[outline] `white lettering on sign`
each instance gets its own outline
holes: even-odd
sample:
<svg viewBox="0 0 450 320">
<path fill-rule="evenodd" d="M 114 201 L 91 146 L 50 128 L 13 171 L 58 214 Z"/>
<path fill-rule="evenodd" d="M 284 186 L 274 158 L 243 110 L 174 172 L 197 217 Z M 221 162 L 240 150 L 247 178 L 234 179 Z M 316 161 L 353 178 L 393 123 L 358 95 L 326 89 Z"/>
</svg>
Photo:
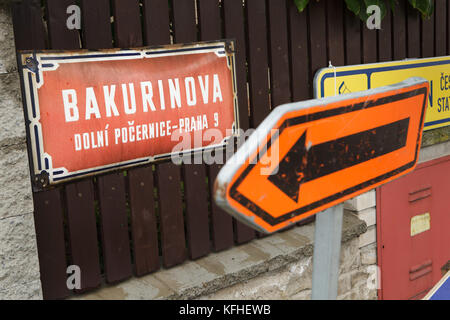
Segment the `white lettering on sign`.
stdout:
<svg viewBox="0 0 450 320">
<path fill-rule="evenodd" d="M 66 122 L 75 122 L 80 120 L 80 111 L 84 111 L 84 120 L 90 120 L 95 118 L 99 119 L 103 116 L 110 117 L 116 117 L 120 116 L 116 94 L 117 84 L 103 85 L 101 94 L 96 87 L 86 87 L 85 92 L 86 101 L 83 109 L 77 97 L 81 94 L 74 89 L 62 90 L 62 97 Z M 180 108 L 187 106 L 191 107 L 196 106 L 198 101 L 197 92 L 201 92 L 201 99 L 204 104 L 209 104 L 209 88 L 212 88 L 212 103 L 223 102 L 222 91 L 218 74 L 213 74 L 211 78 L 209 75 L 194 77 L 190 76 L 185 78 L 181 81 L 177 78 L 167 80 L 167 84 L 171 109 Z M 139 83 L 140 90 L 140 96 L 136 95 L 134 83 L 126 83 L 120 84 L 122 98 L 120 102 L 123 107 L 123 114 L 130 115 L 137 113 L 137 101 L 141 102 L 143 112 L 162 110 L 166 110 L 165 99 L 165 83 L 161 80 L 157 80 L 157 86 L 158 90 L 159 104 L 156 104 L 154 100 L 155 94 L 153 85 L 151 81 L 144 81 Z M 104 105 L 99 106 L 97 95 L 103 95 L 104 99 Z M 185 101 L 182 101 L 182 90 L 185 91 Z M 209 82 L 212 77 L 212 87 Z"/>
</svg>

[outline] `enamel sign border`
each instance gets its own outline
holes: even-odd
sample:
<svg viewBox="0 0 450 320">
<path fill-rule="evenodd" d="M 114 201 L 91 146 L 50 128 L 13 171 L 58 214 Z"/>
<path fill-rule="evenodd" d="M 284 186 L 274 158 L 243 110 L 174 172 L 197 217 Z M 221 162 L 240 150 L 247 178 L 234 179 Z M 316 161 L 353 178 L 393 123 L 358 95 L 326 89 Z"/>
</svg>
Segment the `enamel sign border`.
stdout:
<svg viewBox="0 0 450 320">
<path fill-rule="evenodd" d="M 225 39 L 226 40 L 149 47 L 126 49 L 87 50 L 67 51 L 55 50 L 33 51 L 20 51 L 19 72 L 21 77 L 22 93 L 30 168 L 34 191 L 40 191 L 51 185 L 69 181 L 75 179 L 139 165 L 153 163 L 169 159 L 173 155 L 185 156 L 208 150 L 224 148 L 232 137 L 239 135 L 239 115 L 237 93 L 235 62 L 235 40 Z M 216 144 L 179 152 L 162 154 L 136 159 L 70 172 L 65 168 L 53 168 L 52 163 L 52 156 L 45 151 L 45 147 L 43 143 L 42 126 L 40 122 L 40 116 L 38 90 L 43 84 L 43 71 L 56 71 L 60 64 L 69 63 L 100 61 L 144 59 L 159 57 L 204 53 L 212 52 L 221 57 L 227 57 L 227 63 L 230 70 L 232 83 L 234 122 L 232 128 L 232 134 Z"/>
</svg>

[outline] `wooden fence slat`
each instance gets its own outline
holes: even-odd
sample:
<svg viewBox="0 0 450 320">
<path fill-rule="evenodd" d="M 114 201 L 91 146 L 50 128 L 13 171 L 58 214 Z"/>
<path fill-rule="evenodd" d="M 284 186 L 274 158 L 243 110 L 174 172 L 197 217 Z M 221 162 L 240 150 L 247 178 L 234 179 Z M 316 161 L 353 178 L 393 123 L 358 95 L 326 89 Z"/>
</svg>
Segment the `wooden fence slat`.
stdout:
<svg viewBox="0 0 450 320">
<path fill-rule="evenodd" d="M 361 50 L 360 25 L 361 25 L 359 17 L 357 17 L 351 12 L 345 8 L 344 12 L 345 18 L 345 39 L 346 65 L 353 65 L 361 63 Z"/>
<path fill-rule="evenodd" d="M 434 56 L 442 56 L 446 55 L 447 39 L 447 10 L 448 0 L 436 0 L 435 3 L 435 49 Z"/>
<path fill-rule="evenodd" d="M 42 50 L 46 48 L 46 37 L 41 12 L 40 0 L 24 0 L 21 2 L 12 2 L 12 14 L 14 30 L 15 44 L 16 50 Z"/>
<path fill-rule="evenodd" d="M 43 299 L 58 299 L 67 297 L 69 293 L 66 283 L 67 276 L 66 271 L 67 268 L 63 224 L 63 209 L 61 203 L 60 187 L 49 191 L 34 193 L 34 220 L 35 224 L 37 245 L 39 256 L 39 261 Z"/>
<path fill-rule="evenodd" d="M 184 186 L 184 192 L 186 208 L 186 222 L 187 240 L 190 258 L 195 259 L 208 254 L 210 250 L 208 199 L 206 183 L 206 169 L 204 164 L 185 164 L 182 166 Z M 174 39 L 176 43 L 187 43 L 197 41 L 197 31 L 195 5 L 195 0 L 173 0 L 174 30 Z"/>
<path fill-rule="evenodd" d="M 94 190 L 92 180 L 84 180 L 68 184 L 65 189 L 66 195 L 68 225 L 69 229 L 69 236 L 71 252 L 72 264 L 79 266 L 81 271 L 81 291 L 95 288 L 99 286 L 101 281 L 98 247 L 97 243 L 98 241 L 96 223 L 96 217 L 94 199 Z"/>
<path fill-rule="evenodd" d="M 131 234 L 133 241 L 133 253 L 134 269 L 137 276 L 142 275 L 155 270 L 159 269 L 159 253 L 158 246 L 154 247 L 154 237 L 157 236 L 155 225 L 150 215 L 154 213 L 152 200 L 153 190 L 147 196 L 143 193 L 150 190 L 146 188 L 153 183 L 152 177 L 143 172 L 141 177 L 135 177 L 136 172 L 132 169 L 128 184 L 130 201 L 131 221 Z M 114 18 L 114 46 L 120 48 L 140 47 L 143 43 L 141 21 L 141 16 L 139 0 L 113 0 L 112 3 Z M 126 254 L 116 258 L 121 266 L 119 276 L 125 278 L 129 276 L 128 264 Z M 123 227 L 119 220 L 107 221 L 111 228 L 116 228 Z M 120 204 L 117 210 L 117 214 L 127 217 L 126 208 Z M 105 177 L 115 180 L 116 176 L 114 173 Z M 136 198 L 139 194 L 145 198 L 143 199 Z M 125 233 L 123 236 L 125 242 Z M 144 186 L 140 185 L 144 182 Z M 124 245 L 120 243 L 116 245 Z M 119 223 L 119 225 L 112 225 Z"/>
<path fill-rule="evenodd" d="M 268 13 L 270 21 L 269 27 L 270 33 L 270 59 L 271 81 L 271 92 L 272 108 L 291 101 L 290 80 L 288 42 L 288 34 L 286 14 L 287 10 L 285 1 L 273 0 L 268 0 Z"/>
<path fill-rule="evenodd" d="M 144 38 L 145 45 L 155 45 L 170 44 L 170 33 L 169 26 L 170 22 L 169 17 L 169 2 L 166 0 L 144 0 L 143 3 Z"/>
<path fill-rule="evenodd" d="M 447 55 L 450 54 L 450 23 L 447 23 L 446 32 L 446 39 L 447 43 L 446 48 L 446 53 Z M 450 4 L 447 3 L 447 19 L 450 18 Z"/>
<path fill-rule="evenodd" d="M 421 24 L 420 20 L 421 18 L 419 12 L 408 5 L 407 13 L 406 14 L 408 34 L 407 35 L 408 49 L 407 47 L 408 58 L 420 58 L 421 54 L 421 45 L 420 34 L 421 30 L 420 26 Z"/>
<path fill-rule="evenodd" d="M 225 37 L 235 39 L 236 49 L 235 55 L 236 65 L 236 76 L 238 96 L 239 116 L 239 125 L 241 129 L 246 130 L 250 127 L 249 110 L 249 99 L 247 93 L 247 62 L 246 57 L 247 55 L 245 22 L 243 2 L 240 0 L 225 0 L 222 2 L 223 8 L 223 16 Z M 252 240 L 255 236 L 254 230 L 234 219 L 233 218 L 234 236 L 238 244 Z M 267 80 L 267 74 L 265 76 Z"/>
<path fill-rule="evenodd" d="M 385 18 L 381 21 L 381 28 L 378 32 L 378 61 L 382 62 L 387 61 L 392 61 L 392 46 L 391 23 L 391 11 L 387 10 Z"/>
<path fill-rule="evenodd" d="M 213 248 L 215 252 L 227 249 L 233 246 L 233 219 L 229 214 L 215 204 L 212 198 L 211 203 L 211 218 L 212 234 Z M 211 195 L 213 192 L 214 182 L 222 166 L 223 165 L 210 165 L 209 168 L 209 173 L 210 189 Z"/>
<path fill-rule="evenodd" d="M 219 165 L 213 164 L 206 167 L 209 184 L 209 197 L 211 205 L 210 218 L 210 228 L 212 244 L 212 248 L 215 252 L 226 249 L 233 245 L 233 226 L 232 217 L 227 213 L 220 209 L 215 203 L 213 197 L 213 185 L 218 172 Z M 222 38 L 221 23 L 221 13 L 218 1 L 204 0 L 200 0 L 198 3 L 198 9 L 200 29 L 200 39 L 205 41 L 218 39 Z"/>
<path fill-rule="evenodd" d="M 186 222 L 187 240 L 190 258 L 191 259 L 196 259 L 206 255 L 210 252 L 211 244 L 210 246 L 209 223 L 208 196 L 206 188 L 206 177 L 205 166 L 200 164 L 183 165 L 183 178 L 185 191 L 186 209 Z"/>
<path fill-rule="evenodd" d="M 248 50 L 247 55 L 250 110 L 250 122 L 252 127 L 257 127 L 265 118 L 270 113 L 268 61 L 266 15 L 265 1 L 246 0 L 247 34 L 247 46 Z M 253 240 L 256 235 L 254 230 L 238 221 L 234 219 L 234 235 L 236 243 L 240 244 Z M 234 4 L 236 12 L 243 9 L 238 4 Z"/>
<path fill-rule="evenodd" d="M 67 276 L 66 271 L 67 263 L 64 237 L 63 214 L 63 210 L 60 191 L 61 193 L 61 188 L 55 188 L 50 190 L 33 194 L 34 212 L 34 219 L 36 234 L 36 238 L 40 270 L 40 275 L 43 297 L 45 299 L 59 299 L 67 297 L 69 293 L 66 283 Z M 12 12 L 14 28 L 16 50 L 41 50 L 46 48 L 46 37 L 44 28 L 40 1 L 36 0 L 25 0 L 21 2 L 12 4 Z"/>
<path fill-rule="evenodd" d="M 104 264 L 107 282 L 112 283 L 129 278 L 132 274 L 131 269 L 130 242 L 128 231 L 128 222 L 126 210 L 125 184 L 123 173 L 120 172 L 98 177 L 99 202 L 100 206 L 101 223 Z"/>
<path fill-rule="evenodd" d="M 158 196 L 161 236 L 161 241 L 163 261 L 163 265 L 167 268 L 181 263 L 185 261 L 187 256 L 186 252 L 183 213 L 180 185 L 181 181 L 180 172 L 180 168 L 172 163 L 167 163 L 158 165 L 157 180 L 159 191 Z"/>
<path fill-rule="evenodd" d="M 82 17 L 83 47 L 87 49 L 94 49 L 113 48 L 113 43 L 111 30 L 110 13 L 110 0 L 81 0 Z"/>
<path fill-rule="evenodd" d="M 422 35 L 422 50 L 421 48 L 422 56 L 423 58 L 427 57 L 431 57 L 434 56 L 435 49 L 434 46 L 435 45 L 434 38 L 434 15 L 436 12 L 435 10 L 433 14 L 430 19 L 422 19 L 421 33 Z"/>
<path fill-rule="evenodd" d="M 246 44 L 244 20 L 243 5 L 241 0 L 222 0 L 223 10 L 223 14 L 225 38 L 235 39 L 236 49 L 235 55 L 236 65 L 236 77 L 238 97 L 239 117 L 239 127 L 246 131 L 249 127 L 249 119 L 247 87 Z"/>
<path fill-rule="evenodd" d="M 221 18 L 220 5 L 218 0 L 198 0 L 198 10 L 200 30 L 200 39 L 203 41 L 222 39 L 221 22 Z"/>
<path fill-rule="evenodd" d="M 291 51 L 291 77 L 292 97 L 293 101 L 298 101 L 305 100 L 311 97 L 312 87 L 308 63 L 309 59 L 307 9 L 300 13 L 299 13 L 293 1 L 288 1 L 288 7 Z"/>
<path fill-rule="evenodd" d="M 187 257 L 187 251 L 185 243 L 185 233 L 184 226 L 182 197 L 180 187 L 181 182 L 180 167 L 170 162 L 156 165 L 156 177 L 155 184 L 158 189 L 158 195 L 159 215 L 161 238 L 161 247 L 163 262 L 163 266 L 167 268 L 181 263 L 185 261 Z M 144 1 L 144 14 L 145 37 L 146 45 L 155 45 L 170 44 L 169 21 L 169 14 L 168 1 L 163 0 L 151 1 Z"/>
<path fill-rule="evenodd" d="M 97 287 L 100 283 L 100 271 L 98 247 L 98 241 L 96 225 L 93 181 L 91 180 L 78 183 L 76 182 L 66 185 L 66 196 L 68 227 L 68 232 L 70 239 L 70 255 L 73 264 L 80 266 L 82 274 L 82 283 L 81 290 L 91 289 Z M 75 4 L 75 1 L 65 0 L 61 1 L 57 0 L 52 0 L 47 2 L 47 9 L 50 43 L 52 49 L 79 49 L 81 44 L 78 30 L 69 30 L 66 25 L 66 21 L 68 17 L 66 10 L 69 5 Z M 86 23 L 91 22 L 87 16 Z M 83 199 L 80 202 L 80 194 Z"/>
<path fill-rule="evenodd" d="M 269 90 L 268 77 L 268 55 L 267 44 L 266 11 L 265 1 L 255 0 L 246 0 L 247 11 L 248 35 L 248 58 L 249 78 L 251 121 L 252 127 L 256 128 L 266 117 L 270 112 Z"/>
<path fill-rule="evenodd" d="M 172 4 L 173 16 L 174 40 L 175 43 L 188 43 L 193 42 L 197 40 L 197 28 L 195 18 L 195 0 L 173 0 Z"/>
<path fill-rule="evenodd" d="M 345 62 L 344 36 L 344 32 L 343 25 L 344 27 L 343 6 L 345 5 L 343 1 L 326 1 L 327 15 L 327 21 L 328 43 L 328 58 L 331 62 L 333 66 L 343 66 Z"/>
<path fill-rule="evenodd" d="M 324 0 L 319 2 L 311 2 L 308 7 L 309 13 L 309 20 L 310 46 L 311 54 L 310 58 L 311 70 L 311 80 L 319 69 L 328 66 L 327 55 L 326 27 L 326 13 L 325 4 Z"/>
<path fill-rule="evenodd" d="M 114 26 L 115 36 L 114 34 L 115 47 L 126 48 L 142 46 L 143 41 L 142 36 L 140 13 L 140 7 L 139 0 L 113 0 Z"/>
<path fill-rule="evenodd" d="M 146 167 L 132 169 L 128 171 L 128 184 L 130 208 L 131 217 L 133 252 L 135 275 L 140 276 L 158 270 L 160 266 L 158 243 L 157 218 L 155 212 L 153 173 L 151 165 Z"/>
<path fill-rule="evenodd" d="M 80 48 L 80 43 L 79 32 L 76 28 L 71 30 L 67 28 L 67 19 L 70 17 L 67 13 L 67 8 L 71 5 L 76 5 L 76 0 L 47 0 L 47 21 L 50 45 L 52 49 L 59 49 L 63 50 L 78 49 Z"/>
<path fill-rule="evenodd" d="M 407 38 L 406 29 L 406 9 L 408 5 L 405 0 L 399 0 L 394 14 L 392 17 L 392 24 L 393 46 L 393 54 L 394 60 L 398 60 L 405 59 L 407 54 L 406 47 L 406 36 Z"/>
<path fill-rule="evenodd" d="M 367 28 L 367 27 L 363 21 L 361 25 L 362 29 L 362 36 L 363 48 L 362 57 L 363 63 L 373 63 L 377 62 L 377 30 L 375 29 L 372 30 Z"/>
</svg>

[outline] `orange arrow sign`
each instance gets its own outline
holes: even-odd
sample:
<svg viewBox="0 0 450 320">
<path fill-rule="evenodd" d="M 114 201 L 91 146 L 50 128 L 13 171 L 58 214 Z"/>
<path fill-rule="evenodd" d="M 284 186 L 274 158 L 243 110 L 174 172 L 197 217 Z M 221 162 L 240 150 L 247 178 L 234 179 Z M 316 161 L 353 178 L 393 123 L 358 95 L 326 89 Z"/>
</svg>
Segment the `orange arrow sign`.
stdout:
<svg viewBox="0 0 450 320">
<path fill-rule="evenodd" d="M 220 171 L 215 183 L 215 201 L 236 218 L 260 231 L 268 233 L 275 232 L 312 215 L 394 179 L 413 170 L 418 160 L 427 101 L 428 82 L 421 78 L 412 78 L 398 84 L 381 88 L 329 98 L 289 104 L 278 107 L 270 114 Z"/>
</svg>

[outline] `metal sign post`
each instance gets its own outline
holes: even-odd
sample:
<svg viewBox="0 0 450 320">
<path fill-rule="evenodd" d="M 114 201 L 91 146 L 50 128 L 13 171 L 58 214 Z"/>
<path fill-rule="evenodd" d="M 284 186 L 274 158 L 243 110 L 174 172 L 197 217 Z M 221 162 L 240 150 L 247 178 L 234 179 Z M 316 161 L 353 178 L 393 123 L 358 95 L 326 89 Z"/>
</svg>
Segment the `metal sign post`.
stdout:
<svg viewBox="0 0 450 320">
<path fill-rule="evenodd" d="M 341 242 L 341 238 L 343 215 L 343 203 L 316 214 L 313 262 L 312 287 L 312 300 L 333 300 L 337 299 L 339 269 Z"/>
</svg>

